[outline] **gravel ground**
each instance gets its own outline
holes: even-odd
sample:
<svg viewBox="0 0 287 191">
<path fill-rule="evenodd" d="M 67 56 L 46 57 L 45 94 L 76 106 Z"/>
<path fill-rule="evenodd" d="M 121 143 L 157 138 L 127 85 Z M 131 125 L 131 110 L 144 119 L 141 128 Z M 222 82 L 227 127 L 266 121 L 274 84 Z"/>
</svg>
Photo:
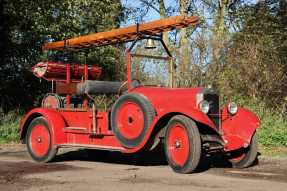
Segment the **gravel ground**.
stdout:
<svg viewBox="0 0 287 191">
<path fill-rule="evenodd" d="M 162 153 L 158 154 L 153 153 L 149 154 L 125 155 L 115 152 L 98 151 L 78 149 L 69 149 L 61 150 L 54 162 L 46 164 L 41 164 L 33 162 L 27 154 L 25 146 L 16 144 L 14 145 L 0 145 L 0 191 L 10 191 L 27 190 L 31 191 L 46 190 L 60 191 L 83 190 L 115 190 L 119 191 L 136 190 L 198 190 L 202 191 L 217 190 L 256 190 L 260 191 L 269 190 L 286 190 L 287 184 L 287 157 L 275 158 L 271 157 L 259 156 L 259 163 L 247 169 L 234 169 L 219 157 L 207 158 L 196 173 L 186 175 L 174 173 L 168 166 Z"/>
</svg>

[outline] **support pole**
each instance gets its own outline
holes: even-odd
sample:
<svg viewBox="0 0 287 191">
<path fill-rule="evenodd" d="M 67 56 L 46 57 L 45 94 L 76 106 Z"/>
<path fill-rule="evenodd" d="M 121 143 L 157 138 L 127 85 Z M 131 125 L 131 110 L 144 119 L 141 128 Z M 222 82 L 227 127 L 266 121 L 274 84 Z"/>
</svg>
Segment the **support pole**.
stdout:
<svg viewBox="0 0 287 191">
<path fill-rule="evenodd" d="M 66 72 L 66 83 L 69 84 L 71 83 L 71 66 L 68 62 L 68 64 L 66 64 L 67 69 Z M 69 94 L 67 94 L 66 97 L 66 108 L 70 108 L 71 99 L 71 95 Z"/>
<path fill-rule="evenodd" d="M 126 60 L 125 60 L 127 68 L 127 81 L 128 89 L 132 88 L 131 87 L 131 79 L 132 81 L 131 76 L 131 54 L 130 50 L 127 50 L 126 55 Z"/>
</svg>

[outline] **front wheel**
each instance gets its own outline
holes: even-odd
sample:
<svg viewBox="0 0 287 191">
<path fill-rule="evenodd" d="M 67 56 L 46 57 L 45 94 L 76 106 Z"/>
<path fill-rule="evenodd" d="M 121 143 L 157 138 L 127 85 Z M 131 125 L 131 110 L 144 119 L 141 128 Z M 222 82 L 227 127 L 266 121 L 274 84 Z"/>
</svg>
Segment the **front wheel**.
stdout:
<svg viewBox="0 0 287 191">
<path fill-rule="evenodd" d="M 165 152 L 167 160 L 172 169 L 176 172 L 185 174 L 193 172 L 196 168 L 198 166 L 201 155 L 201 141 L 199 132 L 195 122 L 188 118 L 182 115 L 177 115 L 170 120 L 166 128 L 164 144 L 165 144 Z"/>
<path fill-rule="evenodd" d="M 52 144 L 51 133 L 49 129 L 49 124 L 45 118 L 43 117 L 38 117 L 34 119 L 33 119 L 28 128 L 28 130 L 26 136 L 26 141 L 27 149 L 30 155 L 35 161 L 40 162 L 48 162 L 52 160 L 55 156 L 57 152 L 57 148 L 53 148 Z"/>
<path fill-rule="evenodd" d="M 251 141 L 249 147 L 240 149 L 231 153 L 231 154 L 228 158 L 229 162 L 231 163 L 234 168 L 246 168 L 250 166 L 254 163 L 257 158 L 258 149 L 258 145 L 256 133 L 253 136 Z"/>
</svg>

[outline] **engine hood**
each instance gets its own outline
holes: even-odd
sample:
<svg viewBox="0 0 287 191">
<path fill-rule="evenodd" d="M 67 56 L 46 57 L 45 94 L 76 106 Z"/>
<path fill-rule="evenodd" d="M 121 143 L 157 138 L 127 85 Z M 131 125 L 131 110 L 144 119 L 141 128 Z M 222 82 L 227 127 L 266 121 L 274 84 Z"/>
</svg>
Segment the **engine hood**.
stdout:
<svg viewBox="0 0 287 191">
<path fill-rule="evenodd" d="M 197 109 L 197 102 L 196 100 L 197 94 L 204 91 L 204 88 L 201 87 L 197 88 L 173 88 L 151 87 L 136 87 L 138 88 L 131 89 L 130 92 L 133 93 L 139 93 L 147 97 L 150 101 L 156 110 L 158 114 L 159 114 L 165 111 L 164 110 L 172 108 L 176 109 L 179 108 L 193 109 Z"/>
</svg>

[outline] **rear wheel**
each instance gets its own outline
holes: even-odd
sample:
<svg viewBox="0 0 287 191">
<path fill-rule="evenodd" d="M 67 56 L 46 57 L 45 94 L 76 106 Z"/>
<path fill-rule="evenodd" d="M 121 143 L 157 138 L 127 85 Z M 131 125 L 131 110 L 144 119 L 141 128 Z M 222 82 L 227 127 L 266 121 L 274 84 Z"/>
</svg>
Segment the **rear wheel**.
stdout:
<svg viewBox="0 0 287 191">
<path fill-rule="evenodd" d="M 228 158 L 229 162 L 231 163 L 233 167 L 238 168 L 245 168 L 251 166 L 257 158 L 258 149 L 258 145 L 256 133 L 253 136 L 251 141 L 249 147 L 240 149 L 231 153 L 231 154 Z"/>
<path fill-rule="evenodd" d="M 32 121 L 29 126 L 28 129 L 26 137 L 26 141 L 27 149 L 30 155 L 35 161 L 40 162 L 48 162 L 52 160 L 55 156 L 57 152 L 57 149 L 53 148 L 51 138 L 51 133 L 49 129 L 49 125 L 45 118 L 43 117 L 38 117 L 33 120 Z"/>
<path fill-rule="evenodd" d="M 177 115 L 170 120 L 167 126 L 164 143 L 165 143 L 165 152 L 167 160 L 172 169 L 176 172 L 185 174 L 190 173 L 195 170 L 199 163 L 201 155 L 201 142 L 200 135 L 198 129 L 196 125 L 192 120 L 187 117 L 181 115 Z"/>
</svg>

